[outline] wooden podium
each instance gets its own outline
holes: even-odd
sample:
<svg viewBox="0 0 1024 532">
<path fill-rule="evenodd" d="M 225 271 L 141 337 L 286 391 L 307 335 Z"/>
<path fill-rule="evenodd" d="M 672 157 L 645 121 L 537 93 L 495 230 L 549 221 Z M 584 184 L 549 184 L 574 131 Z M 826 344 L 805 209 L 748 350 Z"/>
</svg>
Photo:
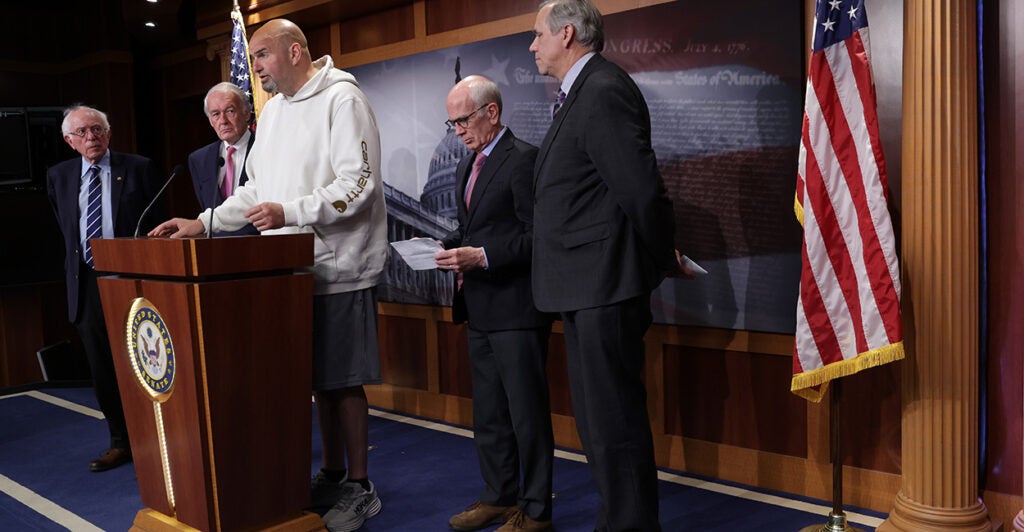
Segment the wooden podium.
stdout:
<svg viewBox="0 0 1024 532">
<path fill-rule="evenodd" d="M 97 271 L 115 273 L 98 281 L 144 509 L 136 515 L 132 530 L 149 531 L 324 530 L 319 516 L 302 510 L 309 504 L 311 443 L 312 274 L 298 271 L 313 263 L 313 234 L 204 239 L 104 239 L 91 241 Z"/>
</svg>

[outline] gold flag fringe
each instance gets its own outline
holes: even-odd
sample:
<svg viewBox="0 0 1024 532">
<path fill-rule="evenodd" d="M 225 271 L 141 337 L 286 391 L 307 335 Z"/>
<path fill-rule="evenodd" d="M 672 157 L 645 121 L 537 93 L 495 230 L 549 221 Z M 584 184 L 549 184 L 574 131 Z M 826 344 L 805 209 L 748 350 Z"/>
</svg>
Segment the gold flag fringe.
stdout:
<svg viewBox="0 0 1024 532">
<path fill-rule="evenodd" d="M 817 369 L 801 373 L 793 376 L 791 384 L 791 392 L 812 402 L 817 403 L 821 401 L 827 390 L 829 381 L 854 374 L 865 369 L 904 359 L 905 355 L 903 341 L 858 354 L 855 358 L 833 363 Z"/>
</svg>

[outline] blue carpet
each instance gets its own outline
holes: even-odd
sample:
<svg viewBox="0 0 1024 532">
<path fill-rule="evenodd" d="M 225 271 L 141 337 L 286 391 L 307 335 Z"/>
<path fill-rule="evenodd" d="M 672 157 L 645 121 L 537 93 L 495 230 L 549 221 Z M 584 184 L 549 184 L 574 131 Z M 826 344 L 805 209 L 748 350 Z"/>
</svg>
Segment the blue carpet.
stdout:
<svg viewBox="0 0 1024 532">
<path fill-rule="evenodd" d="M 101 530 L 127 530 L 141 505 L 133 468 L 123 467 L 100 474 L 88 472 L 87 463 L 102 452 L 107 438 L 104 421 L 24 395 L 0 399 L 0 530 L 75 530 L 92 525 Z M 370 416 L 370 471 L 383 503 L 382 512 L 363 526 L 365 531 L 444 531 L 449 517 L 477 499 L 481 486 L 472 439 L 381 417 Z M 660 484 L 661 523 L 666 531 L 798 531 L 805 526 L 824 523 L 829 503 L 785 494 L 771 493 L 792 500 L 821 505 L 821 512 L 812 513 L 663 480 Z M 554 473 L 554 525 L 559 532 L 592 531 L 598 502 L 586 464 L 556 458 Z M 44 511 L 45 516 L 12 496 L 12 485 L 21 485 L 70 513 Z M 90 389 L 72 388 L 41 390 L 47 394 L 95 409 L 95 400 Z M 312 474 L 319 468 L 320 444 L 318 434 L 314 434 Z M 769 492 L 703 478 L 720 486 L 737 487 L 760 493 Z M 884 519 L 879 513 L 848 507 L 847 511 Z M 853 519 L 852 523 L 866 532 L 874 529 Z"/>
</svg>

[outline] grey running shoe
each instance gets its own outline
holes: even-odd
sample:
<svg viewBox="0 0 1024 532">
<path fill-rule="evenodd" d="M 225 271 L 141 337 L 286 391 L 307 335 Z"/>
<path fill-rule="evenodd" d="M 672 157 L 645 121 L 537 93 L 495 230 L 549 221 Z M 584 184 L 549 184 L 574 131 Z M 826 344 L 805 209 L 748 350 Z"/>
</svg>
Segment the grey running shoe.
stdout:
<svg viewBox="0 0 1024 532">
<path fill-rule="evenodd" d="M 343 485 L 347 478 L 347 474 L 340 482 L 334 482 L 330 481 L 321 469 L 311 480 L 311 485 L 310 508 L 322 508 L 331 507 L 340 500 L 343 494 Z"/>
<path fill-rule="evenodd" d="M 371 481 L 369 491 L 363 489 L 359 482 L 344 482 L 343 487 L 343 494 L 340 500 L 323 517 L 323 521 L 330 532 L 349 532 L 359 529 L 363 524 L 365 520 L 379 514 L 382 505 L 374 486 Z"/>
</svg>

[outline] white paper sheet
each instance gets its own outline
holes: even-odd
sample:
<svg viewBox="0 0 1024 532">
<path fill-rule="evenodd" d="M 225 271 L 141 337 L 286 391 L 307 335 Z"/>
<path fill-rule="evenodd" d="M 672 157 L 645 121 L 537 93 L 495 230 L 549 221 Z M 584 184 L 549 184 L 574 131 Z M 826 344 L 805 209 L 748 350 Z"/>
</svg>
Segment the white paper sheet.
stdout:
<svg viewBox="0 0 1024 532">
<path fill-rule="evenodd" d="M 403 241 L 391 242 L 391 246 L 396 250 L 407 264 L 414 270 L 421 270 L 436 269 L 436 264 L 434 260 L 434 255 L 439 251 L 443 250 L 442 245 L 432 238 L 418 238 Z"/>
<path fill-rule="evenodd" d="M 706 270 L 694 261 L 685 255 L 682 255 L 681 258 L 684 265 L 689 269 L 697 274 L 702 275 L 709 274 Z"/>
</svg>

